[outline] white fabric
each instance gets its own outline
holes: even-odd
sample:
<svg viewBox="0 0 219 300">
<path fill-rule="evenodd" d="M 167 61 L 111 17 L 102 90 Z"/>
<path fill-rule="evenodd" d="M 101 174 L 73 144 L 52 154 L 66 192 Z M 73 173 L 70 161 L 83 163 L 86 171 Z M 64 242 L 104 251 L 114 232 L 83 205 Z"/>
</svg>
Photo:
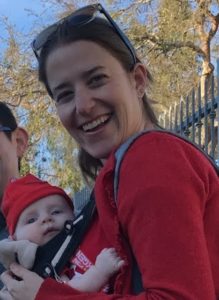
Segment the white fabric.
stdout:
<svg viewBox="0 0 219 300">
<path fill-rule="evenodd" d="M 38 245 L 34 243 L 30 242 L 26 240 L 15 241 L 10 239 L 5 239 L 1 241 L 0 242 L 0 261 L 5 268 L 8 269 L 11 263 L 16 261 L 16 257 L 17 258 L 19 263 L 23 266 L 28 269 L 30 269 L 33 267 L 35 258 L 36 252 Z"/>
</svg>

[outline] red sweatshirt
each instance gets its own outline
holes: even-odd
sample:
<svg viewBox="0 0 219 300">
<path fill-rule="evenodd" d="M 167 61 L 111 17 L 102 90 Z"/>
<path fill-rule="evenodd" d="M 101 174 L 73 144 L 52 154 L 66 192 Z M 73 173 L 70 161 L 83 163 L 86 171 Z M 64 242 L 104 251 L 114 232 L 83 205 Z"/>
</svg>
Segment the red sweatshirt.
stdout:
<svg viewBox="0 0 219 300">
<path fill-rule="evenodd" d="M 101 229 L 92 232 L 98 235 L 102 231 L 102 240 L 104 233 L 108 244 L 114 246 L 127 263 L 117 276 L 114 286 L 114 294 L 108 295 L 101 293 L 81 293 L 65 285 L 50 279 L 45 280 L 40 289 L 36 298 L 38 300 L 146 300 L 215 300 L 219 295 L 219 180 L 215 171 L 203 154 L 184 141 L 164 133 L 155 132 L 141 136 L 129 149 L 121 166 L 118 196 L 118 208 L 116 208 L 113 196 L 113 178 L 115 162 L 114 155 L 111 155 L 96 181 L 95 191 L 98 214 L 96 223 Z M 128 239 L 139 266 L 142 276 L 145 291 L 135 297 L 130 289 L 130 275 L 131 263 L 125 242 L 120 230 L 119 222 Z M 86 235 L 83 243 L 86 244 Z M 86 249 L 89 253 L 89 244 Z"/>
</svg>

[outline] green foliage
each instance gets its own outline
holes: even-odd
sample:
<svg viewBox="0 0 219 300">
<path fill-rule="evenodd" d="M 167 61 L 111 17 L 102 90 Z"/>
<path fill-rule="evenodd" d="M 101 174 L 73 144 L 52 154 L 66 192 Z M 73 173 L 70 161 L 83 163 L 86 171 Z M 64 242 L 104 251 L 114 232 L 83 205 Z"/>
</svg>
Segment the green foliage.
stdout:
<svg viewBox="0 0 219 300">
<path fill-rule="evenodd" d="M 155 100 L 158 113 L 168 108 L 173 102 L 179 102 L 180 97 L 186 95 L 198 82 L 204 62 L 205 70 L 212 71 L 210 64 L 213 51 L 218 55 L 219 40 L 213 39 L 217 32 L 219 19 L 219 0 L 198 0 L 194 1 L 188 0 L 129 0 L 127 1 L 104 1 L 104 5 L 127 33 L 130 38 L 134 43 L 139 55 L 153 75 L 154 83 L 150 91 L 150 97 Z M 69 136 L 62 128 L 57 118 L 54 105 L 37 78 L 36 64 L 34 56 L 28 46 L 33 36 L 32 32 L 27 36 L 21 35 L 7 20 L 3 20 L 8 33 L 7 46 L 1 57 L 0 66 L 0 101 L 6 101 L 14 110 L 18 117 L 20 123 L 27 128 L 30 136 L 30 145 L 22 164 L 22 174 L 30 171 L 71 191 L 80 189 L 83 183 L 77 164 L 77 159 L 74 154 L 77 147 Z M 43 4 L 49 2 L 57 18 L 70 14 L 75 7 L 84 5 L 93 1 L 80 2 L 71 0 L 41 0 Z"/>
<path fill-rule="evenodd" d="M 169 108 L 172 103 L 179 102 L 181 96 L 185 97 L 191 89 L 197 85 L 201 75 L 207 71 L 207 75 L 211 73 L 213 69 L 211 63 L 211 56 L 213 49 L 213 45 L 212 40 L 218 29 L 214 26 L 219 20 L 218 14 L 219 10 L 218 6 L 212 10 L 213 1 L 161 0 L 159 1 L 150 1 L 150 5 L 145 1 L 136 2 L 130 0 L 130 5 L 125 11 L 126 13 L 123 22 L 128 21 L 130 25 L 128 29 L 128 35 L 134 43 L 140 57 L 145 63 L 152 74 L 154 79 L 154 84 L 150 92 L 150 96 L 157 103 L 156 108 L 158 114 L 164 110 Z M 218 46 L 218 40 L 215 41 Z M 212 29 L 215 29 L 215 33 Z"/>
<path fill-rule="evenodd" d="M 194 42 L 197 38 L 192 29 L 192 10 L 189 4 L 189 1 L 169 0 L 160 1 L 160 3 L 158 10 L 158 21 L 156 29 L 156 36 L 159 42 L 154 52 L 150 51 L 148 55 L 148 59 L 152 68 L 152 72 L 154 75 L 156 86 L 153 93 L 153 97 L 159 101 L 163 105 L 157 110 L 161 110 L 169 108 L 170 104 L 175 102 L 179 102 L 180 97 L 185 95 L 197 84 L 199 76 L 198 73 L 199 62 L 197 60 L 197 54 L 191 49 L 187 47 L 177 47 L 177 43 L 190 41 Z"/>
<path fill-rule="evenodd" d="M 15 28 L 7 24 L 8 34 L 8 42 L 0 63 L 0 101 L 5 101 L 14 112 L 17 117 L 19 124 L 25 127 L 29 134 L 29 147 L 27 152 L 21 163 L 21 174 L 25 174 L 30 171 L 44 179 L 48 180 L 65 188 L 70 192 L 77 191 L 83 183 L 81 175 L 72 154 L 75 147 L 73 143 L 70 146 L 70 137 L 62 132 L 62 127 L 57 118 L 55 107 L 52 101 L 48 96 L 43 86 L 38 82 L 36 69 L 33 65 L 33 61 L 34 57 L 30 50 L 26 50 L 27 43 L 25 37 L 17 33 Z M 28 36 L 28 44 L 32 37 Z"/>
</svg>

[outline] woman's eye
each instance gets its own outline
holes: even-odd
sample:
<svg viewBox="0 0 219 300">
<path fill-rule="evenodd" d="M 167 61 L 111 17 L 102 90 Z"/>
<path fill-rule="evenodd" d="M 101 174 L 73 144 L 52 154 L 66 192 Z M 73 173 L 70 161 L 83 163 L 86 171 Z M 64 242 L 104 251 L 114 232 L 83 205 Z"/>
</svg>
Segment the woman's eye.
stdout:
<svg viewBox="0 0 219 300">
<path fill-rule="evenodd" d="M 88 85 L 94 86 L 98 86 L 103 84 L 104 83 L 105 83 L 106 78 L 107 78 L 105 74 L 98 74 L 100 75 L 96 75 L 91 78 L 88 83 L 90 84 Z"/>
<path fill-rule="evenodd" d="M 62 93 L 61 93 L 56 97 L 55 102 L 58 104 L 63 104 L 72 100 L 74 96 L 74 92 L 70 91 L 66 91 Z"/>
</svg>

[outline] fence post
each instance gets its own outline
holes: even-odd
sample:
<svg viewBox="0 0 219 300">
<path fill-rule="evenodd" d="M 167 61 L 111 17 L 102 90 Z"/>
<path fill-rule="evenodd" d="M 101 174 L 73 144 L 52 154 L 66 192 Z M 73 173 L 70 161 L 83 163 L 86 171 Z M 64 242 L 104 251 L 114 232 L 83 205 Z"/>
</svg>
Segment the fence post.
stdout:
<svg viewBox="0 0 219 300">
<path fill-rule="evenodd" d="M 211 150 L 210 154 L 215 160 L 215 145 L 216 147 L 215 140 L 215 119 L 216 115 L 215 108 L 215 95 L 214 80 L 214 74 L 211 74 L 211 80 L 210 78 L 211 85 L 210 83 L 211 89 L 211 101 L 209 117 L 210 119 L 210 132 Z"/>
<path fill-rule="evenodd" d="M 217 152 L 216 150 L 217 155 L 217 159 L 219 162 L 219 59 L 217 59 L 217 72 L 216 76 L 217 80 L 217 90 L 216 94 L 217 110 Z"/>
<path fill-rule="evenodd" d="M 208 101 L 208 81 L 206 78 L 204 82 L 204 87 L 202 88 L 204 92 L 204 149 L 208 154 L 208 113 L 207 109 Z"/>
<path fill-rule="evenodd" d="M 192 113 L 192 141 L 195 142 L 195 90 L 193 87 L 192 92 L 192 111 L 191 109 Z"/>
<path fill-rule="evenodd" d="M 174 131 L 178 132 L 177 131 L 178 121 L 178 106 L 176 102 L 175 101 L 174 109 L 174 113 L 175 117 L 174 122 Z"/>
<path fill-rule="evenodd" d="M 181 96 L 180 105 L 180 111 L 179 115 L 180 121 L 179 119 L 180 125 L 180 133 L 181 135 L 184 134 L 183 129 L 183 123 L 184 109 L 184 100 Z"/>
<path fill-rule="evenodd" d="M 186 98 L 186 105 L 185 120 L 185 126 L 184 133 L 187 138 L 189 138 L 190 133 L 189 126 L 189 99 L 190 99 L 188 95 Z"/>
<path fill-rule="evenodd" d="M 201 136 L 202 124 L 203 126 L 201 119 L 201 87 L 199 83 L 197 95 L 198 99 L 198 111 L 197 109 L 198 113 L 198 116 L 196 125 L 198 129 L 198 145 L 201 146 Z"/>
<path fill-rule="evenodd" d="M 216 160 L 219 166 L 219 59 L 218 57 L 215 72 L 215 77 L 213 74 L 208 80 L 200 81 L 198 87 L 192 89 L 185 99 L 181 96 L 179 103 L 176 102 L 172 105 L 159 116 L 159 120 L 163 122 L 165 128 L 184 135 L 201 146 L 207 154 L 210 149 L 210 155 Z M 203 95 L 200 91 L 203 90 Z"/>
<path fill-rule="evenodd" d="M 172 106 L 170 106 L 169 111 L 169 124 L 170 122 L 169 130 L 172 131 L 173 127 L 172 121 L 173 123 L 172 116 Z"/>
</svg>

